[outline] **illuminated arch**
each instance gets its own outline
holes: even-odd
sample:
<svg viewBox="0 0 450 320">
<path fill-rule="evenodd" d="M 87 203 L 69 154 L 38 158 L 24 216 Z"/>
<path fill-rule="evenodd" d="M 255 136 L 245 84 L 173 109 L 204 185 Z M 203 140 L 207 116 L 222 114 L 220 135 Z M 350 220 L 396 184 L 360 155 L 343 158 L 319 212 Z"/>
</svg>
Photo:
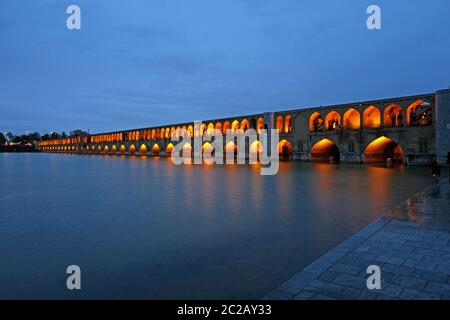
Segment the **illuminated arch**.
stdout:
<svg viewBox="0 0 450 320">
<path fill-rule="evenodd" d="M 225 146 L 225 153 L 234 152 L 236 154 L 238 149 L 237 145 L 232 141 L 229 141 Z"/>
<path fill-rule="evenodd" d="M 119 151 L 121 152 L 119 153 L 123 153 L 122 154 L 126 152 L 126 147 L 123 145 L 121 145 Z"/>
<path fill-rule="evenodd" d="M 340 162 L 340 152 L 337 146 L 330 140 L 325 138 L 319 141 L 315 144 L 311 150 L 311 155 L 312 161 L 317 162 L 330 162 L 331 160 L 335 162 Z"/>
<path fill-rule="evenodd" d="M 206 125 L 207 124 L 202 123 L 201 126 L 201 131 L 200 133 L 202 137 L 205 133 L 207 128 Z"/>
<path fill-rule="evenodd" d="M 222 124 L 221 122 L 217 122 L 215 125 L 216 132 L 217 131 L 222 133 Z"/>
<path fill-rule="evenodd" d="M 159 145 L 155 143 L 152 148 L 151 151 L 153 155 L 158 155 L 160 153 L 160 149 Z"/>
<path fill-rule="evenodd" d="M 238 129 L 239 129 L 239 121 L 235 120 L 234 120 L 231 125 L 231 129 L 233 133 L 234 132 Z"/>
<path fill-rule="evenodd" d="M 214 161 L 213 157 L 214 153 L 214 148 L 209 142 L 205 142 L 202 146 L 202 153 L 204 158 L 203 159 L 206 164 L 212 164 Z M 212 158 L 209 158 L 210 157 Z"/>
<path fill-rule="evenodd" d="M 323 124 L 324 122 L 322 117 L 320 113 L 319 112 L 315 112 L 310 116 L 309 121 L 309 129 L 311 132 L 315 132 L 322 131 L 323 129 Z"/>
<path fill-rule="evenodd" d="M 159 138 L 162 139 L 164 139 L 165 135 L 165 129 L 163 128 L 160 129 L 160 134 Z"/>
<path fill-rule="evenodd" d="M 360 129 L 360 112 L 353 108 L 349 108 L 345 113 L 343 117 L 343 121 L 344 129 Z"/>
<path fill-rule="evenodd" d="M 240 128 L 243 132 L 247 131 L 250 127 L 249 128 L 249 123 L 247 119 L 243 119 L 240 124 Z"/>
<path fill-rule="evenodd" d="M 146 145 L 144 144 L 143 143 L 140 147 L 139 152 L 141 155 L 145 155 L 146 154 L 148 150 Z"/>
<path fill-rule="evenodd" d="M 284 132 L 287 133 L 292 133 L 292 119 L 293 119 L 291 115 L 287 115 L 285 118 L 284 125 Z"/>
<path fill-rule="evenodd" d="M 339 113 L 337 111 L 333 110 L 334 111 L 329 112 L 326 117 L 325 120 L 325 126 L 326 130 L 330 131 L 335 130 L 339 130 L 341 125 L 341 117 Z"/>
<path fill-rule="evenodd" d="M 250 146 L 249 154 L 251 158 L 252 156 L 259 160 L 260 160 L 261 155 L 263 151 L 263 144 L 256 140 Z"/>
<path fill-rule="evenodd" d="M 230 121 L 225 121 L 223 125 L 223 134 L 226 134 L 228 129 L 229 131 L 231 128 L 231 126 Z"/>
<path fill-rule="evenodd" d="M 419 126 L 428 125 L 432 124 L 432 109 L 431 104 L 423 100 L 418 100 L 411 104 L 407 109 L 407 126 Z"/>
<path fill-rule="evenodd" d="M 190 143 L 185 143 L 183 146 L 182 151 L 183 153 L 183 157 L 187 156 L 191 156 L 192 154 L 192 147 Z"/>
<path fill-rule="evenodd" d="M 390 104 L 389 106 L 385 108 L 384 113 L 384 127 L 399 127 L 403 126 L 403 111 L 402 109 L 399 105 L 395 104 Z"/>
<path fill-rule="evenodd" d="M 172 152 L 174 147 L 172 143 L 169 143 L 166 148 L 166 154 L 170 155 Z"/>
<path fill-rule="evenodd" d="M 280 141 L 278 145 L 278 150 L 280 159 L 285 159 L 283 160 L 291 159 L 292 155 L 292 152 L 293 148 L 291 143 L 285 139 L 284 139 Z"/>
<path fill-rule="evenodd" d="M 151 136 L 152 139 L 154 140 L 156 137 L 156 130 L 154 129 L 152 129 Z"/>
<path fill-rule="evenodd" d="M 112 147 L 112 152 L 115 153 L 117 152 L 117 147 L 118 146 L 114 145 Z"/>
<path fill-rule="evenodd" d="M 194 134 L 193 126 L 191 125 L 188 126 L 189 137 L 191 138 L 195 135 Z"/>
<path fill-rule="evenodd" d="M 97 151 L 101 152 L 102 150 L 102 149 L 101 145 L 98 145 Z M 69 148 L 70 148 L 70 147 L 69 146 Z"/>
<path fill-rule="evenodd" d="M 104 152 L 106 155 L 109 151 L 110 150 L 108 145 L 107 144 L 104 148 Z"/>
<path fill-rule="evenodd" d="M 208 135 L 212 135 L 214 134 L 214 130 L 215 128 L 213 123 L 211 122 L 210 122 L 207 127 L 207 131 Z"/>
<path fill-rule="evenodd" d="M 171 134 L 170 128 L 166 128 L 165 133 L 165 139 L 169 139 L 170 137 L 170 132 Z"/>
<path fill-rule="evenodd" d="M 379 109 L 374 106 L 370 106 L 364 110 L 363 115 L 363 127 L 366 128 L 380 128 L 381 118 L 381 113 Z"/>
<path fill-rule="evenodd" d="M 264 129 L 264 119 L 261 117 L 259 117 L 257 121 L 257 133 L 260 134 L 261 134 L 263 129 Z"/>
<path fill-rule="evenodd" d="M 403 157 L 404 153 L 402 147 L 397 143 L 391 139 L 384 136 L 382 136 L 370 142 L 365 149 L 364 154 L 366 163 L 386 163 L 386 161 L 389 157 L 394 163 L 400 163 L 403 161 Z"/>
<path fill-rule="evenodd" d="M 129 153 L 132 154 L 134 154 L 136 151 L 136 146 L 135 148 L 134 144 L 132 144 L 129 149 Z"/>
<path fill-rule="evenodd" d="M 280 132 L 278 133 L 283 133 L 283 118 L 282 116 L 278 116 L 276 120 L 276 129 Z"/>
</svg>

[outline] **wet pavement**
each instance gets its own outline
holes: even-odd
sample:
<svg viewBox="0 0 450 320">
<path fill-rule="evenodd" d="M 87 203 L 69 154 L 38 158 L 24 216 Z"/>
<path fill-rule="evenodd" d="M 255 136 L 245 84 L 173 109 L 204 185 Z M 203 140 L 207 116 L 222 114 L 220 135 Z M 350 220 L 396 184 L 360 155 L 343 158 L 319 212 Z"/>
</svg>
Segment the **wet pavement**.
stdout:
<svg viewBox="0 0 450 320">
<path fill-rule="evenodd" d="M 301 300 L 330 299 L 346 300 L 351 299 L 372 299 L 431 300 L 450 299 L 450 185 L 447 177 L 436 186 L 431 186 L 414 195 L 374 222 L 312 263 L 268 295 L 264 299 L 297 299 Z M 368 275 L 367 268 L 372 265 L 379 266 L 381 271 L 381 289 L 368 290 L 367 283 Z"/>
</svg>

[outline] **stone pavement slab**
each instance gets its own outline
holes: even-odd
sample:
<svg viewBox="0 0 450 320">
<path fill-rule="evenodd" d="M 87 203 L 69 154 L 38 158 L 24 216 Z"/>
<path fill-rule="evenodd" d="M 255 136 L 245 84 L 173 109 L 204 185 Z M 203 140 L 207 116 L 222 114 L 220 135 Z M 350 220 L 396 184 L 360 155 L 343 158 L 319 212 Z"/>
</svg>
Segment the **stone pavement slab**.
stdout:
<svg viewBox="0 0 450 320">
<path fill-rule="evenodd" d="M 374 299 L 431 300 L 450 299 L 450 186 L 447 179 L 442 180 L 437 190 L 431 186 L 416 194 L 312 263 L 263 299 L 335 300 Z M 368 290 L 367 285 L 367 266 L 378 265 L 381 271 L 381 290 Z"/>
</svg>

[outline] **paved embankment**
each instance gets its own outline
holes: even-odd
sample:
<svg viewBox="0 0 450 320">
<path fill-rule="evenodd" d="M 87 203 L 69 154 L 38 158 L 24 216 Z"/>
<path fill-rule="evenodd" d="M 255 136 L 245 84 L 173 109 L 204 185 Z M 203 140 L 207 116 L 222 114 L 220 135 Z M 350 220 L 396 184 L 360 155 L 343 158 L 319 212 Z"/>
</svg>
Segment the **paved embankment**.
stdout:
<svg viewBox="0 0 450 320">
<path fill-rule="evenodd" d="M 440 183 L 438 189 L 429 187 L 413 196 L 400 205 L 309 265 L 277 289 L 269 294 L 265 299 L 450 299 L 450 186 L 447 178 Z M 378 265 L 381 269 L 381 290 L 369 290 L 366 284 L 368 276 L 366 268 L 371 265 Z"/>
</svg>

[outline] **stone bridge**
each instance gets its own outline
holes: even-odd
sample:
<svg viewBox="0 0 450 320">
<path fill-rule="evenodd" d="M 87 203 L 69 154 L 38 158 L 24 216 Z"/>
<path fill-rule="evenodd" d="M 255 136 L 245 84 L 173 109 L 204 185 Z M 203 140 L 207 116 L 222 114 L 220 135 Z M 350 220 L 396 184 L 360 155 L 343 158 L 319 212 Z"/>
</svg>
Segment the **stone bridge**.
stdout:
<svg viewBox="0 0 450 320">
<path fill-rule="evenodd" d="M 253 129 L 259 134 L 262 129 L 278 129 L 280 136 L 278 151 L 282 158 L 309 161 L 356 163 L 383 163 L 390 161 L 412 165 L 429 164 L 433 161 L 445 162 L 447 154 L 450 150 L 450 90 L 442 90 L 434 93 L 369 101 L 265 113 L 203 121 L 199 124 L 191 122 L 113 132 L 74 136 L 62 139 L 43 141 L 39 143 L 39 150 L 46 152 L 56 152 L 115 155 L 169 156 L 175 144 L 170 140 L 173 131 L 184 130 L 192 142 L 184 146 L 184 150 L 192 148 L 195 136 L 219 130 L 222 134 L 229 130 L 233 132 Z M 246 147 L 246 155 L 261 152 L 260 145 L 257 141 Z M 224 151 L 232 149 L 236 152 L 237 145 L 232 142 L 224 143 Z M 206 142 L 201 150 L 212 147 Z"/>
</svg>

